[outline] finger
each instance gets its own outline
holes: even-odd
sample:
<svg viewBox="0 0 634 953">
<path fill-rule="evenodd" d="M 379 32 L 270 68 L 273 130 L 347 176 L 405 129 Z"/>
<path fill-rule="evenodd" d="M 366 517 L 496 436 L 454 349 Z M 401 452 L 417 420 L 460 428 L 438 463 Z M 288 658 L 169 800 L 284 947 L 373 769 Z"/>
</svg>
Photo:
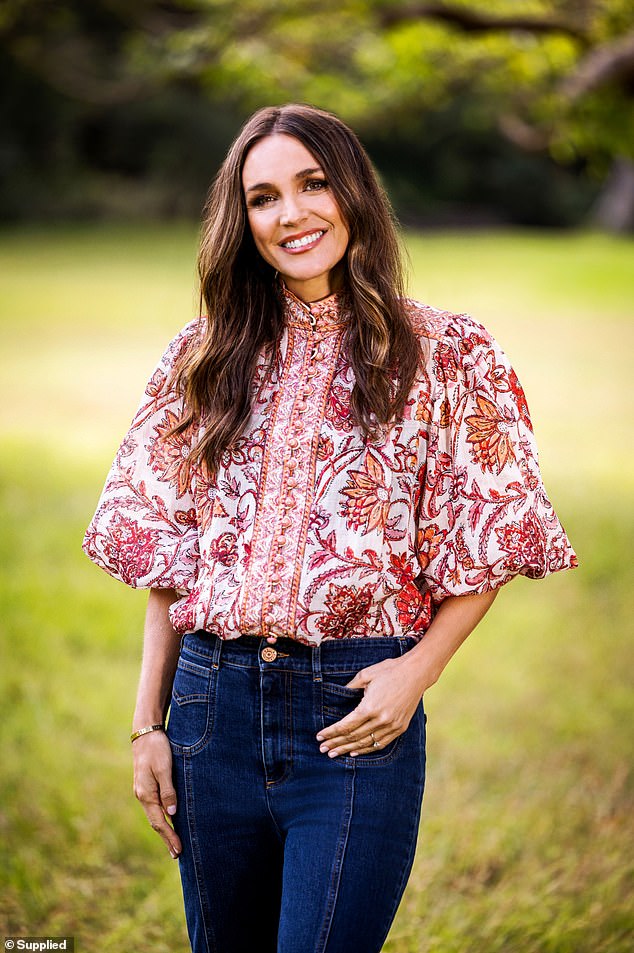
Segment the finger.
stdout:
<svg viewBox="0 0 634 953">
<path fill-rule="evenodd" d="M 358 671 L 350 682 L 344 687 L 356 689 L 363 689 L 367 688 L 377 674 L 379 672 L 386 667 L 386 663 L 390 664 L 393 660 L 388 659 L 364 668 Z"/>
<path fill-rule="evenodd" d="M 163 810 L 167 815 L 172 816 L 176 813 L 177 807 L 177 803 L 176 792 L 172 782 L 171 773 L 163 772 L 157 773 L 157 781 L 160 794 L 160 799 Z"/>
<path fill-rule="evenodd" d="M 343 718 L 319 731 L 316 737 L 318 741 L 330 741 L 336 738 L 347 738 L 354 734 L 359 737 L 366 728 L 368 728 L 369 720 L 366 712 L 361 709 L 362 701 L 353 711 Z"/>
<path fill-rule="evenodd" d="M 367 685 L 369 681 L 364 674 L 364 669 L 356 673 L 350 682 L 346 683 L 346 688 L 357 689 L 364 689 Z"/>
<path fill-rule="evenodd" d="M 371 729 L 370 725 L 364 723 L 359 727 L 349 731 L 340 731 L 328 737 L 325 737 L 320 743 L 320 751 L 323 753 L 336 748 L 347 745 L 356 745 L 362 743 L 364 739 L 368 736 Z"/>
<path fill-rule="evenodd" d="M 331 756 L 335 756 L 342 753 L 347 753 L 353 750 L 359 750 L 373 744 L 371 735 L 373 730 L 378 727 L 373 722 L 365 722 L 358 730 L 353 733 L 337 736 L 331 739 L 324 741 L 320 746 L 320 751 Z"/>
<path fill-rule="evenodd" d="M 167 846 L 171 856 L 176 859 L 181 852 L 182 848 L 180 841 L 170 824 L 166 820 L 161 804 L 158 801 L 153 803 L 142 803 L 145 812 L 152 829 L 159 834 Z"/>
<path fill-rule="evenodd" d="M 392 732 L 391 734 L 380 737 L 375 734 L 373 738 L 365 740 L 363 744 L 355 747 L 348 752 L 352 758 L 360 755 L 369 754 L 378 752 L 387 747 L 398 735 Z"/>
<path fill-rule="evenodd" d="M 375 746 L 373 742 L 368 743 L 349 743 L 338 746 L 327 751 L 328 757 L 333 758 L 347 754 L 355 756 L 359 754 L 366 754 L 379 751 L 388 744 L 391 738 L 387 738 Z"/>
<path fill-rule="evenodd" d="M 163 838 L 173 858 L 177 857 L 182 852 L 182 846 L 179 838 L 165 817 L 163 806 L 160 799 L 160 791 L 158 783 L 154 775 L 150 773 L 140 773 L 135 777 L 134 790 L 135 795 L 140 802 L 151 826 Z"/>
</svg>

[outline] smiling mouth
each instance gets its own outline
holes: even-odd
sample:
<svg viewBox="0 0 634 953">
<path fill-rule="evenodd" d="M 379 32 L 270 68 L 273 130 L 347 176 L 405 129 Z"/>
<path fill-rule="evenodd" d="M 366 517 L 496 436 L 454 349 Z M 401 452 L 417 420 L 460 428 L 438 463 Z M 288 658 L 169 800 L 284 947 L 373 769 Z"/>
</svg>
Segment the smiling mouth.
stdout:
<svg viewBox="0 0 634 953">
<path fill-rule="evenodd" d="M 280 243 L 280 247 L 290 251 L 299 251 L 313 245 L 325 234 L 325 230 L 316 230 L 316 231 L 299 238 Z"/>
</svg>

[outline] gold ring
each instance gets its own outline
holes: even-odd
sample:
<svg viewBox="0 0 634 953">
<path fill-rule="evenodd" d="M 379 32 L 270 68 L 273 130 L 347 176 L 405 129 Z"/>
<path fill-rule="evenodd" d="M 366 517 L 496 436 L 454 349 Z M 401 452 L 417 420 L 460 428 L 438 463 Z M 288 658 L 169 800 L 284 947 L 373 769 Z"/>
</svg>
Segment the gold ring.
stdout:
<svg viewBox="0 0 634 953">
<path fill-rule="evenodd" d="M 376 739 L 374 733 L 375 732 L 370 732 L 373 743 L 372 747 L 375 748 L 379 747 L 379 743 Z"/>
</svg>

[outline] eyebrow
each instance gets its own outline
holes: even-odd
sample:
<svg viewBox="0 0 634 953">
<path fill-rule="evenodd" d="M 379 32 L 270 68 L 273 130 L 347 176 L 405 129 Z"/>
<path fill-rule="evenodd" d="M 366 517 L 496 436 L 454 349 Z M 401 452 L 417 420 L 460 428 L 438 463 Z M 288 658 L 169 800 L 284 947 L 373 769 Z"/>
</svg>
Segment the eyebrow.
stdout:
<svg viewBox="0 0 634 953">
<path fill-rule="evenodd" d="M 295 174 L 295 179 L 299 180 L 316 173 L 323 173 L 323 169 L 320 167 L 314 167 L 301 170 Z M 270 189 L 269 190 L 276 188 L 272 183 L 262 182 L 249 187 L 245 192 L 249 193 L 254 191 Z"/>
</svg>

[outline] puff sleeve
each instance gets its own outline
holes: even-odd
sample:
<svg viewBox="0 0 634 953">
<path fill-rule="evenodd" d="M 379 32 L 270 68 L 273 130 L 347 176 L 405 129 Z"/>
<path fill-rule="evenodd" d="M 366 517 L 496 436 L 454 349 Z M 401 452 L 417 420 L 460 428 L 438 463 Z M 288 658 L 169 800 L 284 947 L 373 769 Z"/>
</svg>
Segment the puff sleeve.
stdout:
<svg viewBox="0 0 634 953">
<path fill-rule="evenodd" d="M 192 469 L 187 459 L 191 439 L 189 435 L 166 436 L 180 417 L 182 401 L 172 388 L 170 377 L 175 363 L 194 333 L 196 322 L 192 322 L 170 344 L 149 381 L 129 430 L 122 442 L 106 481 L 97 509 L 84 537 L 83 548 L 88 557 L 112 576 L 135 588 L 173 588 L 182 593 L 190 592 L 195 580 L 199 557 L 197 522 L 194 502 Z"/>
<path fill-rule="evenodd" d="M 454 316 L 439 340 L 430 341 L 431 377 L 434 393 L 426 469 L 423 481 L 418 526 L 418 556 L 423 577 L 436 604 L 449 595 L 478 594 L 499 587 L 519 573 L 534 579 L 577 565 L 576 556 L 543 486 L 533 431 L 524 393 L 515 373 L 498 344 L 484 328 L 467 316 Z"/>
</svg>

